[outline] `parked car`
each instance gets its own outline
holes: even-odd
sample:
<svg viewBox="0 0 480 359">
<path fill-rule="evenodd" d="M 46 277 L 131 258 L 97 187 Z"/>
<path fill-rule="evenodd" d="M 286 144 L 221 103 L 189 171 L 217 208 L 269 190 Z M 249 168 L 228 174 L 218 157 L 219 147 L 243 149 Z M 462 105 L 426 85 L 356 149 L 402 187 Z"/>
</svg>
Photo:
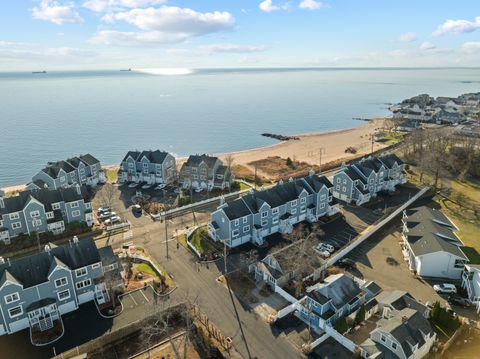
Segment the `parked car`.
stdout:
<svg viewBox="0 0 480 359">
<path fill-rule="evenodd" d="M 120 217 L 116 215 L 115 215 L 110 218 L 105 220 L 104 223 L 105 225 L 109 225 L 117 223 L 121 221 Z"/>
<path fill-rule="evenodd" d="M 317 249 L 319 253 L 322 257 L 327 258 L 330 256 L 330 252 L 327 250 L 319 250 Z"/>
<path fill-rule="evenodd" d="M 161 190 L 165 188 L 166 186 L 166 184 L 160 184 L 156 186 L 155 189 L 157 190 Z"/>
<path fill-rule="evenodd" d="M 443 284 L 438 284 L 433 286 L 433 288 L 437 293 L 442 294 L 450 294 L 458 292 L 457 291 L 455 285 L 448 283 L 441 283 Z"/>
<path fill-rule="evenodd" d="M 145 184 L 140 188 L 145 189 L 149 189 L 154 185 L 149 184 Z"/>
<path fill-rule="evenodd" d="M 102 221 L 107 219 L 113 216 L 116 216 L 116 212 L 103 212 L 99 217 Z"/>
<path fill-rule="evenodd" d="M 134 188 L 138 186 L 138 183 L 133 182 L 129 184 L 128 187 L 129 188 Z"/>
<path fill-rule="evenodd" d="M 111 211 L 111 207 L 109 206 L 103 206 L 105 207 L 101 207 L 97 209 L 97 214 L 99 215 L 105 212 L 107 212 Z"/>
<path fill-rule="evenodd" d="M 332 245 L 325 243 L 320 243 L 317 247 L 318 250 L 323 251 L 329 251 L 327 252 L 332 253 L 336 250 L 335 249 Z"/>
<path fill-rule="evenodd" d="M 460 306 L 465 308 L 470 306 L 470 302 L 469 300 L 458 295 L 452 295 L 448 297 L 448 303 L 452 305 L 455 305 Z"/>
<path fill-rule="evenodd" d="M 133 213 L 138 214 L 142 214 L 142 207 L 138 204 L 134 204 L 132 207 L 132 209 Z"/>
<path fill-rule="evenodd" d="M 356 267 L 356 263 L 352 259 L 346 258 L 342 258 L 344 259 L 340 259 L 337 263 L 338 266 L 342 268 L 349 269 L 355 269 Z"/>
</svg>

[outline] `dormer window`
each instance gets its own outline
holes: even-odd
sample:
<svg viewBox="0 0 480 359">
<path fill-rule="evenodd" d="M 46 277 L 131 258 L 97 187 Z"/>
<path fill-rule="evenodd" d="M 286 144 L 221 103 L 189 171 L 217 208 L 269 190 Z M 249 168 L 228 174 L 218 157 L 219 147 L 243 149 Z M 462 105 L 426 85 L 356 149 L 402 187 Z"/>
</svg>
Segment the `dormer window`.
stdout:
<svg viewBox="0 0 480 359">
<path fill-rule="evenodd" d="M 300 202 L 301 204 L 305 204 L 306 202 L 306 197 L 302 197 L 304 198 L 301 198 Z"/>
<path fill-rule="evenodd" d="M 234 225 L 237 226 L 239 225 L 239 219 L 235 219 L 234 221 Z"/>
<path fill-rule="evenodd" d="M 291 200 L 291 206 L 296 206 L 297 204 L 297 200 L 293 200 L 292 202 Z"/>
<path fill-rule="evenodd" d="M 261 218 L 267 218 L 268 216 L 268 211 L 265 211 L 261 213 Z"/>
<path fill-rule="evenodd" d="M 392 341 L 392 345 L 391 345 L 393 350 L 396 350 L 397 348 L 397 343 L 393 342 Z"/>
</svg>

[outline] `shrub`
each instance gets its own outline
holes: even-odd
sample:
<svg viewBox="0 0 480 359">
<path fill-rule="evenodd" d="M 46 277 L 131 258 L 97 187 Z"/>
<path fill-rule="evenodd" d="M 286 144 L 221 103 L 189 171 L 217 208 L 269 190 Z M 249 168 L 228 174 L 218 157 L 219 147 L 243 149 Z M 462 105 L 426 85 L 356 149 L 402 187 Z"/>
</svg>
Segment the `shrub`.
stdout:
<svg viewBox="0 0 480 359">
<path fill-rule="evenodd" d="M 348 329 L 348 325 L 345 317 L 338 318 L 334 325 L 334 329 L 341 334 L 345 333 Z"/>
<path fill-rule="evenodd" d="M 355 323 L 358 324 L 364 321 L 365 319 L 366 313 L 365 306 L 363 303 L 357 312 L 355 318 Z"/>
</svg>

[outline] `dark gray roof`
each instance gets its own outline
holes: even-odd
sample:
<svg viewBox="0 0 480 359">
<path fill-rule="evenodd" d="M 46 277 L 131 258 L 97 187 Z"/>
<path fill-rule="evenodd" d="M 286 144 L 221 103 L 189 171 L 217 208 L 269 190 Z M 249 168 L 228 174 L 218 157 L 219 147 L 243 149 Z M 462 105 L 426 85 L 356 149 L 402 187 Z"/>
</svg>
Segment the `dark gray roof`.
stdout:
<svg viewBox="0 0 480 359">
<path fill-rule="evenodd" d="M 231 202 L 226 206 L 223 209 L 225 213 L 230 220 L 232 220 L 243 217 L 247 215 L 251 214 L 251 212 L 244 201 L 243 198 L 239 198 Z"/>
<path fill-rule="evenodd" d="M 201 162 L 205 162 L 209 168 L 212 168 L 215 164 L 218 159 L 218 157 L 211 156 L 204 154 L 200 155 L 190 155 L 186 163 L 184 163 L 188 166 L 194 167 L 199 166 Z"/>
<path fill-rule="evenodd" d="M 368 284 L 365 288 L 367 290 L 375 296 L 376 295 L 383 289 L 373 281 L 369 283 Z"/>
<path fill-rule="evenodd" d="M 45 188 L 19 192 L 18 195 L 10 197 L 4 199 L 4 208 L 0 208 L 0 215 L 5 214 L 22 211 L 25 206 L 32 198 L 42 203 L 45 207 L 46 211 L 51 211 L 51 204 L 63 201 L 67 202 L 71 202 L 83 199 L 87 202 L 91 202 L 91 196 L 89 190 L 84 186 L 76 187 L 78 186 L 72 186 L 74 187 L 62 188 L 51 190 Z"/>
<path fill-rule="evenodd" d="M 356 171 L 367 178 L 369 177 L 372 172 L 374 172 L 374 169 L 369 166 L 364 166 L 364 161 L 359 162 L 355 163 L 352 166 Z"/>
<path fill-rule="evenodd" d="M 318 176 L 314 174 L 304 177 L 304 179 L 311 188 L 317 193 L 325 186 L 329 189 L 333 187 L 332 183 L 324 176 Z"/>
<path fill-rule="evenodd" d="M 420 313 L 414 309 L 410 308 L 404 308 L 397 313 L 394 317 L 387 319 L 383 319 L 378 322 L 381 327 L 381 330 L 391 334 L 401 345 L 406 356 L 406 357 L 410 357 L 412 354 L 411 346 L 418 345 L 419 348 L 425 344 L 423 334 L 430 334 L 433 330 L 428 320 Z"/>
<path fill-rule="evenodd" d="M 315 285 L 306 289 L 309 296 L 314 296 L 314 299 L 320 297 L 321 298 L 325 297 L 331 300 L 333 305 L 338 309 L 342 307 L 348 303 L 362 292 L 362 290 L 359 286 L 350 276 L 343 274 L 335 274 L 337 275 L 332 275 L 326 278 L 324 282 Z"/>
<path fill-rule="evenodd" d="M 370 169 L 375 171 L 376 172 L 380 171 L 381 168 L 383 164 L 377 157 L 369 157 L 359 162 L 359 164 L 363 167 L 370 168 Z"/>
<path fill-rule="evenodd" d="M 412 250 L 416 256 L 443 251 L 447 252 L 462 258 L 467 259 L 459 247 L 463 245 L 453 231 L 455 227 L 451 221 L 439 211 L 424 206 L 408 210 L 407 213 L 408 218 L 406 222 L 408 230 L 405 234 Z"/>
<path fill-rule="evenodd" d="M 152 163 L 159 164 L 163 163 L 168 154 L 168 152 L 157 150 L 153 151 L 150 150 L 141 152 L 137 159 L 139 162 L 144 156 Z"/>
<path fill-rule="evenodd" d="M 39 309 L 51 304 L 56 303 L 56 299 L 52 298 L 44 298 L 32 303 L 28 306 L 26 308 L 26 312 L 29 312 L 34 310 Z"/>
<path fill-rule="evenodd" d="M 53 162 L 49 162 L 46 167 L 41 170 L 44 172 L 52 178 L 57 178 L 60 171 L 61 170 L 66 171 L 64 172 L 69 173 L 75 171 L 75 169 L 72 165 L 65 161 L 61 160 L 62 161 Z"/>
<path fill-rule="evenodd" d="M 122 161 L 122 162 L 126 161 L 128 157 L 131 157 L 136 161 L 140 154 L 140 152 L 138 151 L 129 151 L 125 156 Z"/>
<path fill-rule="evenodd" d="M 100 161 L 96 158 L 90 154 L 88 152 L 87 154 L 79 156 L 82 161 L 88 165 L 94 165 L 100 163 Z"/>
<path fill-rule="evenodd" d="M 392 153 L 393 154 L 388 154 L 379 156 L 378 158 L 381 162 L 385 164 L 386 167 L 390 169 L 393 167 L 394 163 L 397 163 L 397 165 L 401 165 L 405 163 L 399 158 L 399 157 Z"/>
<path fill-rule="evenodd" d="M 0 271 L 2 278 L 2 285 L 5 272 L 7 272 L 16 279 L 16 281 L 24 286 L 24 288 L 33 286 L 48 281 L 48 276 L 52 267 L 52 263 L 58 263 L 57 260 L 66 265 L 72 270 L 96 263 L 100 262 L 101 259 L 97 248 L 92 238 L 87 238 L 78 241 L 78 243 L 68 243 L 61 246 L 51 245 L 50 252 L 44 251 L 27 256 L 7 261 L 0 265 Z"/>
<path fill-rule="evenodd" d="M 343 168 L 339 171 L 343 171 L 350 179 L 354 181 L 357 180 L 361 181 L 362 183 L 366 183 L 364 178 L 351 166 L 348 166 Z"/>
<path fill-rule="evenodd" d="M 99 254 L 103 266 L 107 266 L 116 263 L 118 263 L 119 259 L 119 258 L 114 252 L 112 247 L 110 246 L 105 246 L 107 247 L 102 247 L 98 249 Z"/>
<path fill-rule="evenodd" d="M 397 310 L 401 310 L 405 308 L 411 308 L 416 310 L 422 313 L 426 313 L 427 307 L 420 303 L 415 300 L 408 292 L 399 290 L 394 290 L 392 291 L 384 291 L 376 296 L 377 301 L 382 305 L 391 307 Z"/>
</svg>

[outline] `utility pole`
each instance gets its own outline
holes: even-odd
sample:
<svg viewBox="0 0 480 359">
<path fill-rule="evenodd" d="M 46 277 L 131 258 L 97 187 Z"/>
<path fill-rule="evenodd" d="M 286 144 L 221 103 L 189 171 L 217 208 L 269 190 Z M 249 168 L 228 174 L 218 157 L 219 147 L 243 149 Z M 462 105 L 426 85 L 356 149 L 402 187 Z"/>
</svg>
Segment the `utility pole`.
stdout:
<svg viewBox="0 0 480 359">
<path fill-rule="evenodd" d="M 257 166 L 255 163 L 254 170 L 254 189 L 257 190 Z"/>
<path fill-rule="evenodd" d="M 371 154 L 373 154 L 374 148 L 374 133 L 372 133 L 371 136 Z"/>
<path fill-rule="evenodd" d="M 164 217 L 165 231 L 165 235 L 166 253 L 166 258 L 169 259 L 168 244 L 168 224 L 167 215 L 167 211 L 165 208 Z"/>
</svg>

